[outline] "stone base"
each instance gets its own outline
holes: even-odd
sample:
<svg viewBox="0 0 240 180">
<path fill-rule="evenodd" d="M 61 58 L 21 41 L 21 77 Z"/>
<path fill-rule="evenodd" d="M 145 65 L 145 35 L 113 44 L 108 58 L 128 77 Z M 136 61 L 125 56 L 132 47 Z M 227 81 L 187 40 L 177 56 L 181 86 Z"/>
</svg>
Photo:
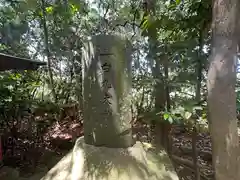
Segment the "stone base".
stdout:
<svg viewBox="0 0 240 180">
<path fill-rule="evenodd" d="M 82 137 L 77 140 L 72 153 L 68 155 L 64 158 L 52 169 L 48 173 L 42 180 L 179 180 L 169 158 L 164 150 L 156 150 L 149 145 L 151 144 L 142 144 L 141 142 L 137 142 L 133 147 L 125 148 L 113 148 L 97 147 L 90 145 L 84 143 L 84 138 Z"/>
</svg>

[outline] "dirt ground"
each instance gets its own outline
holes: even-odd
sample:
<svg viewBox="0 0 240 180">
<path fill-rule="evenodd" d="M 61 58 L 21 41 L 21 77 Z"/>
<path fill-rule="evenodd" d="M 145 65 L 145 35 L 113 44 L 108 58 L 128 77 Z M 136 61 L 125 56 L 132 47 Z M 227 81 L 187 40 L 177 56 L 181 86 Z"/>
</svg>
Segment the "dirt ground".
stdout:
<svg viewBox="0 0 240 180">
<path fill-rule="evenodd" d="M 62 124 L 56 123 L 44 134 L 43 138 L 43 142 L 34 143 L 28 139 L 23 140 L 19 139 L 15 142 L 15 146 L 10 146 L 4 156 L 4 166 L 0 170 L 0 180 L 6 180 L 17 179 L 16 176 L 20 180 L 29 179 L 38 180 L 42 177 L 63 157 L 71 150 L 74 144 L 75 139 L 83 134 L 82 125 L 83 124 L 75 122 L 63 122 Z"/>
<path fill-rule="evenodd" d="M 80 124 L 72 123 L 61 125 L 53 127 L 44 138 L 49 142 L 45 144 L 27 151 L 21 150 L 17 154 L 27 154 L 16 163 L 16 159 L 9 158 L 5 163 L 5 167 L 0 169 L 0 179 L 3 180 L 25 180 L 29 179 L 34 180 L 39 180 L 63 157 L 73 148 L 75 139 L 82 135 L 82 128 Z M 173 143 L 172 148 L 173 156 L 172 160 L 179 176 L 181 180 L 188 180 L 193 179 L 194 173 L 193 173 L 191 149 L 191 134 L 185 131 L 179 130 L 179 128 L 175 127 L 172 135 L 173 139 Z M 198 139 L 197 146 L 199 153 L 199 157 L 198 157 L 201 174 L 201 179 L 206 180 L 213 179 L 213 172 L 211 166 L 211 147 L 210 138 L 208 134 L 199 134 Z M 141 130 L 141 138 L 143 142 L 149 140 L 148 133 L 147 125 L 144 130 Z M 11 174 L 14 177 L 10 177 Z"/>
</svg>

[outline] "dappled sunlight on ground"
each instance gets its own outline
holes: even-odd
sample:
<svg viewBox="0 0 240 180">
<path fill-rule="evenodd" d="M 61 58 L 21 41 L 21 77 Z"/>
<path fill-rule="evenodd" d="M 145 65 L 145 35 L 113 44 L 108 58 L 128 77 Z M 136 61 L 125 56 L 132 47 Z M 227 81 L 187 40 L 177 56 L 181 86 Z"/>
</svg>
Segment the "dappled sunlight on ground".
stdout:
<svg viewBox="0 0 240 180">
<path fill-rule="evenodd" d="M 74 138 L 79 137 L 82 135 L 83 135 L 83 129 L 82 124 L 81 124 L 77 122 L 64 122 L 60 123 L 54 123 L 51 128 L 46 134 L 45 136 L 47 136 L 53 138 L 70 139 Z"/>
</svg>

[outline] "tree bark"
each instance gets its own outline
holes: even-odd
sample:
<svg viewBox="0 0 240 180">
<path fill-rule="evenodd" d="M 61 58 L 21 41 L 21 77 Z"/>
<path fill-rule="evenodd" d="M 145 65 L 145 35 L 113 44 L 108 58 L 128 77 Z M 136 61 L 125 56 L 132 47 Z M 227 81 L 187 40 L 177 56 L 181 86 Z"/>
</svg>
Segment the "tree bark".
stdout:
<svg viewBox="0 0 240 180">
<path fill-rule="evenodd" d="M 202 71 L 203 67 L 202 62 L 202 56 L 203 40 L 203 36 L 201 31 L 199 31 L 199 48 L 197 60 L 196 69 L 197 79 L 196 92 L 195 99 L 198 105 L 200 103 L 201 99 L 201 90 L 202 84 L 201 86 L 202 80 Z M 194 123 L 192 133 L 192 155 L 194 164 L 195 176 L 195 180 L 200 180 L 200 171 L 198 165 L 198 155 L 197 148 L 198 134 L 198 130 L 197 128 L 198 124 L 197 120 L 201 115 L 201 113 L 198 109 L 196 113 L 197 117 L 197 119 L 194 119 Z"/>
<path fill-rule="evenodd" d="M 239 172 L 238 163 L 238 135 L 237 130 L 236 107 L 236 96 L 235 92 L 236 74 L 236 63 L 237 43 L 236 30 L 237 8 L 238 0 L 215 0 L 213 7 L 213 30 L 211 59 L 208 75 L 208 82 L 207 80 L 208 91 L 209 122 L 212 141 L 213 161 L 213 166 L 215 170 L 215 176 L 216 180 L 240 180 Z"/>
<path fill-rule="evenodd" d="M 48 38 L 48 32 L 47 28 L 46 19 L 45 1 L 44 0 L 40 1 L 42 2 L 42 14 L 43 12 L 42 19 L 42 23 L 44 32 L 45 46 L 46 53 L 47 57 L 48 65 L 48 70 L 50 82 L 50 85 L 52 92 L 55 102 L 57 102 L 57 96 L 54 86 L 53 79 L 53 75 L 51 65 L 51 61 L 50 59 L 51 57 L 49 49 Z"/>
<path fill-rule="evenodd" d="M 169 81 L 169 61 L 166 46 L 165 48 L 165 52 L 163 56 L 162 60 L 164 71 L 164 82 L 165 100 L 165 105 L 167 112 L 170 112 L 171 110 L 171 100 L 170 96 Z M 171 133 L 170 133 L 172 129 L 172 125 L 168 121 L 164 121 L 164 136 L 163 134 L 164 139 L 162 141 L 164 142 L 164 146 L 169 154 L 171 154 L 171 148 L 172 144 L 171 139 Z"/>
</svg>

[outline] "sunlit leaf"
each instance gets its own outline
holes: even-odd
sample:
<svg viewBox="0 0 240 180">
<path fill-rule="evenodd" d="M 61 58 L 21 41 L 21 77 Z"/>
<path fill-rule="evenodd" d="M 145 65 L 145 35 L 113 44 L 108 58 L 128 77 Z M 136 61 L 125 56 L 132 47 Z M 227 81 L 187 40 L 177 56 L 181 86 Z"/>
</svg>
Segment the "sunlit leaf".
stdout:
<svg viewBox="0 0 240 180">
<path fill-rule="evenodd" d="M 140 25 L 140 27 L 144 30 L 146 30 L 148 25 L 148 19 L 143 19 Z"/>
<path fill-rule="evenodd" d="M 167 113 L 163 113 L 165 114 L 163 116 L 164 120 L 166 120 L 171 116 Z"/>
<path fill-rule="evenodd" d="M 185 119 L 190 119 L 190 118 L 192 115 L 192 113 L 191 113 L 187 111 L 187 113 L 186 111 L 184 117 L 185 115 Z"/>
<path fill-rule="evenodd" d="M 21 74 L 16 73 L 15 76 L 16 78 L 20 78 L 21 76 Z"/>
<path fill-rule="evenodd" d="M 203 112 L 202 117 L 204 120 L 207 116 L 207 114 L 205 113 L 204 114 Z"/>
<path fill-rule="evenodd" d="M 46 7 L 46 11 L 48 14 L 52 14 L 53 10 L 53 6 L 49 6 L 51 7 Z"/>
<path fill-rule="evenodd" d="M 181 2 L 181 0 L 177 0 L 175 1 L 178 6 Z"/>
<path fill-rule="evenodd" d="M 70 5 L 71 9 L 71 13 L 74 14 L 78 12 L 80 7 L 76 5 L 72 4 Z"/>
</svg>

